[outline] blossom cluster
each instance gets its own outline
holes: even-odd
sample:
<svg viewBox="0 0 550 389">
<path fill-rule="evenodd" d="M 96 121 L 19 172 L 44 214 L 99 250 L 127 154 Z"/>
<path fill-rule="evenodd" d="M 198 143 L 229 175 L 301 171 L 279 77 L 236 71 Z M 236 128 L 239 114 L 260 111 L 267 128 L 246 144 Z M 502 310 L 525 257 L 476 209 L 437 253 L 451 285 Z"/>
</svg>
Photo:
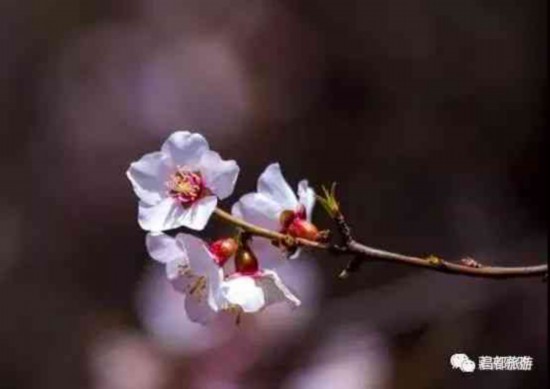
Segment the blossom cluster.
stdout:
<svg viewBox="0 0 550 389">
<path fill-rule="evenodd" d="M 165 265 L 167 277 L 174 288 L 185 295 L 185 308 L 190 320 L 205 324 L 220 312 L 229 311 L 239 314 L 257 312 L 272 304 L 285 302 L 295 307 L 300 305 L 300 301 L 277 274 L 277 268 L 288 256 L 298 257 L 300 250 L 289 251 L 282 245 L 275 245 L 270 241 L 246 234 L 220 238 L 208 243 L 191 234 L 179 232 L 174 236 L 166 232 L 182 227 L 196 231 L 203 230 L 217 209 L 218 201 L 227 199 L 233 192 L 240 169 L 235 161 L 222 159 L 217 152 L 211 150 L 203 135 L 179 130 L 168 137 L 159 151 L 147 154 L 129 166 L 127 175 L 138 198 L 138 224 L 147 231 L 146 246 L 151 258 Z M 293 237 L 316 240 L 320 237 L 319 230 L 310 222 L 316 194 L 306 180 L 301 180 L 295 193 L 285 179 L 277 162 L 269 165 L 259 177 L 256 191 L 243 196 L 231 207 L 232 216 L 254 225 Z"/>
</svg>

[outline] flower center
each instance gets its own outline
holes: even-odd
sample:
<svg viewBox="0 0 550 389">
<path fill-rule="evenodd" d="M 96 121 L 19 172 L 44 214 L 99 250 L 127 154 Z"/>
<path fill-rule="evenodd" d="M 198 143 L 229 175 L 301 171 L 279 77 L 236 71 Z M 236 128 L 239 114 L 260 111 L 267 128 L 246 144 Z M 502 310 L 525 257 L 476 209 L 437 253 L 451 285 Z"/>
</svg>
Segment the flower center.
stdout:
<svg viewBox="0 0 550 389">
<path fill-rule="evenodd" d="M 178 167 L 178 170 L 170 176 L 167 184 L 169 195 L 176 199 L 183 205 L 190 205 L 200 198 L 204 188 L 203 180 L 199 172 L 194 172 L 184 168 Z"/>
</svg>

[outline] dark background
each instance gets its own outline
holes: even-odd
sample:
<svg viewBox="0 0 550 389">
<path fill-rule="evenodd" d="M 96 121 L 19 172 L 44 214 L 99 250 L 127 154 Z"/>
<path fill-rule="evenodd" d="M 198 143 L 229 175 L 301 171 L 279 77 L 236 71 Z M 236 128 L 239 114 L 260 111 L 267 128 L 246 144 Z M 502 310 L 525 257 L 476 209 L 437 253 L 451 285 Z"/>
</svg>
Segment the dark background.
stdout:
<svg viewBox="0 0 550 389">
<path fill-rule="evenodd" d="M 189 350 L 185 341 L 174 350 L 158 340 L 158 331 L 139 307 L 144 295 L 154 294 L 144 281 L 163 270 L 148 260 L 136 218 L 137 203 L 124 174 L 130 162 L 155 149 L 175 129 L 200 131 L 224 157 L 236 159 L 242 169 L 236 193 L 224 206 L 254 188 L 257 177 L 268 163 L 279 160 L 292 186 L 305 176 L 317 187 L 337 180 L 342 206 L 357 235 L 369 245 L 417 255 L 436 254 L 455 261 L 469 254 L 485 264 L 528 265 L 547 261 L 546 199 L 544 158 L 547 132 L 547 7 L 545 1 L 327 1 L 222 1 L 136 0 L 79 2 L 63 0 L 2 1 L 0 5 L 0 175 L 0 388 L 99 388 L 103 389 L 176 388 L 541 388 L 547 386 L 547 285 L 538 279 L 502 281 L 469 279 L 372 262 L 345 282 L 336 277 L 346 262 L 326 255 L 310 254 L 300 263 L 310 280 L 309 296 L 299 320 L 283 314 L 276 337 L 269 324 L 251 319 L 239 329 L 227 329 L 228 339 L 211 347 Z M 478 356 L 533 356 L 532 372 L 476 372 L 468 376 L 450 368 L 449 357 L 463 351 L 476 361 Z M 321 227 L 330 225 L 319 209 L 315 219 Z"/>
</svg>

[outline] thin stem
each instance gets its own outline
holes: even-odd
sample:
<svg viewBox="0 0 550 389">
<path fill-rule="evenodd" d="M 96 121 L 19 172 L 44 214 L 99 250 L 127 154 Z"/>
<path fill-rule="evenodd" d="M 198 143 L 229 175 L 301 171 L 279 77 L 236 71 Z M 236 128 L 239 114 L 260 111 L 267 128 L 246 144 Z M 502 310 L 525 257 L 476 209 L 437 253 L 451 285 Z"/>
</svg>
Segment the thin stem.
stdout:
<svg viewBox="0 0 550 389">
<path fill-rule="evenodd" d="M 253 235 L 279 242 L 288 242 L 290 241 L 295 244 L 301 246 L 327 250 L 331 247 L 326 244 L 308 240 L 301 238 L 295 238 L 285 234 L 267 229 L 253 224 L 232 215 L 220 208 L 216 208 L 214 212 L 219 218 L 229 223 L 242 228 L 246 231 Z"/>
<path fill-rule="evenodd" d="M 424 258 L 414 257 L 386 251 L 366 246 L 360 243 L 353 242 L 349 245 L 351 251 L 361 255 L 412 266 L 421 267 L 436 271 L 453 274 L 476 277 L 489 278 L 515 278 L 539 276 L 543 276 L 548 270 L 547 264 L 533 266 L 517 267 L 495 267 L 491 266 L 473 267 L 463 265 L 443 260 L 434 263 Z"/>
<path fill-rule="evenodd" d="M 341 213 L 336 214 L 334 218 L 343 241 L 342 245 L 337 246 L 313 241 L 301 238 L 295 238 L 280 232 L 270 230 L 245 221 L 228 213 L 220 208 L 216 208 L 215 214 L 224 221 L 239 227 L 253 235 L 279 242 L 287 242 L 300 246 L 329 251 L 336 253 L 353 255 L 355 260 L 368 258 L 422 268 L 445 273 L 467 276 L 498 279 L 545 276 L 549 270 L 547 264 L 521 267 L 500 267 L 486 266 L 474 267 L 447 261 L 437 258 L 432 259 L 410 256 L 370 247 L 356 241 L 353 237 L 349 226 Z"/>
</svg>

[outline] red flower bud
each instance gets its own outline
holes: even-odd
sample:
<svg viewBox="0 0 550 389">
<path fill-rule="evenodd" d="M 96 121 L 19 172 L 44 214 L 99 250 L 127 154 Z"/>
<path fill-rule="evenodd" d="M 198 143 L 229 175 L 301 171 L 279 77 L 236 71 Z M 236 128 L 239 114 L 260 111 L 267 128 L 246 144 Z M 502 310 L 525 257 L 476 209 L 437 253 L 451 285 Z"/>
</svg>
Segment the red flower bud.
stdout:
<svg viewBox="0 0 550 389">
<path fill-rule="evenodd" d="M 231 238 L 223 238 L 225 239 L 220 239 L 212 243 L 209 248 L 210 252 L 214 255 L 216 263 L 220 266 L 223 266 L 227 260 L 231 257 L 237 252 L 238 246 L 237 242 Z"/>
<path fill-rule="evenodd" d="M 237 272 L 244 274 L 254 274 L 258 272 L 259 268 L 258 261 L 253 252 L 249 248 L 245 247 L 241 247 L 237 252 L 235 259 L 235 267 Z"/>
<path fill-rule="evenodd" d="M 320 235 L 319 231 L 315 225 L 308 221 L 303 219 L 295 218 L 289 226 L 287 232 L 292 236 L 309 240 L 315 241 L 319 239 Z"/>
</svg>

